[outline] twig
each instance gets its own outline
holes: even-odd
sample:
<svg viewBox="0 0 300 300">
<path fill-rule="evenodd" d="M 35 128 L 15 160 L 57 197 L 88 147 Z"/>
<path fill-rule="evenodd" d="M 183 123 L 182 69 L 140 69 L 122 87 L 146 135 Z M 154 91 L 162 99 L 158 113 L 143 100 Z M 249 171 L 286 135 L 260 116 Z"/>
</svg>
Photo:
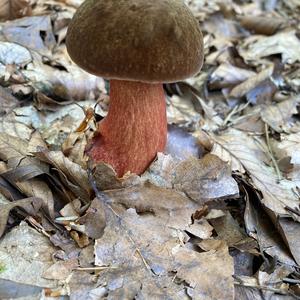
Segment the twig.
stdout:
<svg viewBox="0 0 300 300">
<path fill-rule="evenodd" d="M 29 222 L 36 230 L 44 235 L 48 238 L 52 237 L 50 236 L 52 235 L 48 234 L 41 224 L 38 223 L 33 217 L 29 216 L 24 219 Z"/>
<path fill-rule="evenodd" d="M 226 126 L 227 124 L 234 115 L 242 111 L 249 106 L 250 102 L 249 100 L 246 104 L 240 106 L 236 106 L 231 110 L 224 120 L 222 126 Z"/>
<path fill-rule="evenodd" d="M 293 284 L 300 284 L 300 279 L 285 278 L 283 278 L 282 281 L 285 282 Z"/>
<path fill-rule="evenodd" d="M 296 209 L 292 208 L 288 206 L 285 206 L 285 208 L 286 210 L 291 212 L 297 215 L 298 216 L 300 216 L 300 211 Z"/>
<path fill-rule="evenodd" d="M 109 269 L 118 269 L 118 267 L 114 267 L 110 266 L 105 267 L 101 266 L 103 267 L 79 267 L 74 269 L 74 270 L 79 271 L 101 271 Z"/>
</svg>

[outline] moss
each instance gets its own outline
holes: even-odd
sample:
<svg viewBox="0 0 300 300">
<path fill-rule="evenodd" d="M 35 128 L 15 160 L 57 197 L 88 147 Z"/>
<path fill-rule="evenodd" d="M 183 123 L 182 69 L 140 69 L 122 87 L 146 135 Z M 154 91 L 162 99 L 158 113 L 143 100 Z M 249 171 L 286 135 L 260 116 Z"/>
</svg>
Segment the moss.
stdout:
<svg viewBox="0 0 300 300">
<path fill-rule="evenodd" d="M 0 262 L 0 273 L 4 272 L 6 269 L 6 267 L 3 262 Z"/>
</svg>

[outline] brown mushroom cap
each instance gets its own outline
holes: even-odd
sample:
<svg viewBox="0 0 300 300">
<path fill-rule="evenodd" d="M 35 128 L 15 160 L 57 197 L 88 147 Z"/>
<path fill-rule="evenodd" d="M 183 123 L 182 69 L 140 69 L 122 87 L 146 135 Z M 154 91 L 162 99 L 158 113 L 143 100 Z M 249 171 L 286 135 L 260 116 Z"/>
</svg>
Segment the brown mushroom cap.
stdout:
<svg viewBox="0 0 300 300">
<path fill-rule="evenodd" d="M 88 72 L 105 78 L 148 82 L 172 82 L 191 77 L 201 69 L 203 61 L 203 39 L 198 23 L 186 5 L 180 0 L 86 0 L 78 9 L 68 28 L 66 45 L 70 56 L 75 63 Z"/>
</svg>

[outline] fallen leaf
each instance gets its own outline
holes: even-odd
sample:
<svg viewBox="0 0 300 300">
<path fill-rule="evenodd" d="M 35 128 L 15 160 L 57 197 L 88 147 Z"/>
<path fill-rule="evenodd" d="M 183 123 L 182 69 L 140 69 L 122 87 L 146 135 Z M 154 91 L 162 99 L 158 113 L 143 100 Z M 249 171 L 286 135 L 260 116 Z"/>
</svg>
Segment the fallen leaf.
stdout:
<svg viewBox="0 0 300 300">
<path fill-rule="evenodd" d="M 109 203 L 114 204 L 114 208 L 116 204 L 127 209 L 134 208 L 139 214 L 154 214 L 160 222 L 164 222 L 165 226 L 189 231 L 196 230 L 196 226 L 192 227 L 191 221 L 192 215 L 199 207 L 199 205 L 182 194 L 174 190 L 158 187 L 146 181 L 143 185 L 137 185 L 125 188 L 108 191 L 104 191 L 108 198 Z M 207 225 L 204 221 L 203 224 L 203 229 L 198 223 L 198 230 L 203 230 L 203 232 L 207 232 Z M 208 230 L 210 232 L 209 237 L 212 230 Z"/>
<path fill-rule="evenodd" d="M 43 206 L 52 218 L 54 215 L 54 202 L 53 195 L 47 183 L 40 179 L 36 178 L 38 176 L 42 174 L 48 173 L 48 166 L 40 162 L 33 157 L 30 151 L 36 150 L 40 146 L 46 146 L 37 131 L 36 133 L 32 135 L 30 140 L 26 141 L 3 133 L 0 136 L 0 157 L 7 165 L 2 164 L 0 170 L 1 176 L 10 182 L 14 186 L 17 188 L 28 197 L 32 197 L 41 198 L 43 201 Z"/>
<path fill-rule="evenodd" d="M 247 80 L 236 86 L 232 89 L 229 95 L 230 97 L 239 98 L 245 95 L 253 89 L 255 88 L 261 83 L 272 76 L 273 70 L 273 66 L 270 67 L 265 69 L 258 74 L 256 74 L 247 79 Z"/>
<path fill-rule="evenodd" d="M 252 36 L 244 40 L 243 45 L 238 49 L 239 53 L 244 59 L 246 62 L 250 62 L 257 61 L 258 58 L 261 58 L 276 54 L 281 54 L 283 63 L 292 64 L 300 60 L 300 54 L 298 50 L 300 46 L 300 40 L 296 37 L 296 33 L 293 29 L 289 31 L 281 32 L 271 36 L 270 37 Z"/>
<path fill-rule="evenodd" d="M 1 64 L 6 65 L 11 65 L 24 66 L 31 62 L 32 60 L 31 53 L 26 48 L 22 46 L 17 43 L 5 42 L 0 42 L 0 58 Z"/>
<path fill-rule="evenodd" d="M 216 237 L 219 239 L 225 241 L 228 246 L 233 247 L 241 242 L 247 238 L 246 234 L 242 231 L 238 224 L 228 212 L 227 212 L 224 217 L 217 218 L 213 219 L 210 220 L 210 224 L 212 225 L 216 232 L 218 236 Z"/>
<path fill-rule="evenodd" d="M 232 86 L 242 82 L 246 80 L 251 77 L 257 75 L 253 71 L 241 68 L 239 68 L 227 62 L 219 65 L 214 71 L 211 75 L 209 81 L 209 88 L 212 89 L 218 89 Z"/>
<path fill-rule="evenodd" d="M 52 31 L 51 20 L 49 14 L 44 16 L 39 16 L 27 17 L 13 21 L 6 22 L 3 27 L 2 31 L 7 41 L 14 42 L 20 45 L 47 55 L 51 55 L 51 51 L 55 44 L 55 38 Z"/>
<path fill-rule="evenodd" d="M 203 253 L 199 253 L 185 248 L 182 248 L 175 252 L 174 256 L 176 264 L 176 278 L 183 280 L 188 283 L 187 294 L 193 299 L 203 300 L 220 299 L 232 299 L 234 294 L 234 288 L 232 276 L 234 272 L 233 267 L 233 262 L 232 258 L 229 254 L 226 246 L 224 246 L 216 251 L 214 250 Z M 220 273 L 220 266 L 222 266 L 222 270 Z"/>
<path fill-rule="evenodd" d="M 217 199 L 234 198 L 239 194 L 239 190 L 237 184 L 231 176 L 229 166 L 215 155 L 208 154 L 199 160 L 192 158 L 178 164 L 174 171 L 174 177 L 173 182 L 174 188 L 183 192 L 195 201 L 203 205 L 205 202 Z"/>
<path fill-rule="evenodd" d="M 261 191 L 263 195 L 262 203 L 269 209 L 277 215 L 281 215 L 285 216 L 292 215 L 294 219 L 300 220 L 298 216 L 287 211 L 285 207 L 297 208 L 299 204 L 297 196 L 294 192 L 297 188 L 296 184 L 290 180 L 284 179 L 279 180 L 275 169 L 270 165 L 271 157 L 268 157 L 268 148 L 263 140 L 258 138 L 256 139 L 251 138 L 247 133 L 233 129 L 231 129 L 218 136 L 213 136 L 216 142 L 212 152 L 232 164 L 233 171 L 237 169 L 243 173 L 245 169 L 250 176 L 250 177 L 255 188 Z"/>
<path fill-rule="evenodd" d="M 19 105 L 19 101 L 11 94 L 6 90 L 0 86 L 0 116 L 9 112 Z M 1 61 L 1 57 L 0 59 Z"/>
<path fill-rule="evenodd" d="M 15 208 L 19 207 L 24 209 L 29 213 L 33 211 L 37 212 L 39 209 L 41 205 L 41 200 L 40 202 L 38 198 L 26 198 L 28 199 L 24 199 L 12 202 L 8 201 L 2 204 L 0 199 L 0 210 L 1 214 L 0 223 L 0 237 L 3 235 L 9 215 L 10 211 Z"/>
<path fill-rule="evenodd" d="M 67 279 L 67 278 L 76 267 L 78 267 L 78 263 L 77 259 L 68 259 L 70 260 L 62 261 L 57 261 L 46 270 L 43 272 L 42 276 L 47 279 L 54 280 L 63 280 Z"/>
<path fill-rule="evenodd" d="M 77 219 L 75 223 L 81 224 L 83 225 L 83 229 L 81 232 L 85 234 L 89 237 L 93 239 L 97 239 L 101 237 L 103 233 L 104 229 L 106 225 L 105 210 L 103 206 L 103 205 L 99 199 L 95 198 L 91 203 L 88 209 L 83 216 Z"/>
<path fill-rule="evenodd" d="M 1 8 L 0 9 L 0 20 L 5 20 L 19 18 L 26 16 L 31 15 L 32 11 L 31 6 L 32 5 L 31 1 L 27 0 L 1 0 L 0 3 Z"/>
<path fill-rule="evenodd" d="M 279 18 L 263 16 L 244 16 L 240 18 L 241 25 L 245 28 L 254 32 L 258 34 L 271 35 L 275 34 L 278 30 L 282 28 L 285 23 L 285 21 L 283 18 Z"/>
<path fill-rule="evenodd" d="M 300 231 L 300 225 L 299 223 L 287 218 L 283 218 L 279 220 L 279 225 L 281 229 L 281 233 L 293 256 L 298 265 L 300 264 L 300 255 L 298 249 L 299 251 L 300 243 L 299 237 Z"/>
<path fill-rule="evenodd" d="M 186 131 L 178 127 L 172 126 L 168 126 L 168 130 L 167 143 L 165 151 L 164 150 L 165 154 L 169 154 L 177 158 L 182 160 L 187 159 L 192 156 L 198 158 L 202 156 L 203 150 L 199 143 L 197 139 Z"/>
<path fill-rule="evenodd" d="M 64 184 L 68 188 L 79 198 L 85 202 L 87 202 L 90 200 L 91 192 L 91 188 L 88 179 L 87 171 L 85 170 L 79 165 L 73 162 L 63 155 L 63 153 L 59 151 L 49 151 L 46 150 L 42 151 L 37 151 L 35 154 L 36 157 L 43 161 L 48 163 L 54 167 L 59 173 L 61 179 Z"/>
<path fill-rule="evenodd" d="M 294 130 L 293 128 L 295 126 L 295 130 L 298 130 L 299 125 L 297 126 L 294 125 L 296 121 L 292 117 L 293 115 L 298 113 L 297 109 L 297 105 L 299 105 L 300 101 L 300 97 L 296 96 L 281 102 L 275 105 L 268 105 L 262 106 L 261 117 L 265 123 L 266 123 L 277 132 L 289 132 Z"/>
<path fill-rule="evenodd" d="M 15 228 L 4 237 L 1 239 L 0 246 L 0 262 L 5 265 L 5 270 L 0 273 L 0 278 L 11 281 L 11 282 L 30 285 L 32 286 L 53 288 L 57 287 L 57 281 L 44 279 L 42 275 L 44 271 L 52 265 L 52 260 L 51 255 L 56 249 L 50 244 L 49 240 L 40 233 L 30 227 L 23 221 L 19 226 Z"/>
<path fill-rule="evenodd" d="M 184 242 L 184 236 L 170 227 L 166 227 L 163 222 L 157 222 L 155 217 L 144 215 L 137 215 L 134 209 L 128 209 L 122 216 L 120 222 L 108 224 L 101 239 L 97 240 L 95 245 L 96 265 L 107 267 L 101 272 L 102 276 L 98 282 L 98 287 L 104 287 L 107 294 L 114 298 L 119 298 L 121 294 L 130 297 L 137 294 L 141 297 L 154 297 L 158 299 L 168 298 L 177 299 L 187 295 L 183 291 L 185 283 L 188 295 L 193 299 L 200 299 L 198 294 L 219 295 L 224 287 L 218 289 L 214 283 L 205 279 L 205 274 L 215 273 L 221 263 L 224 271 L 224 257 L 226 257 L 226 272 L 221 272 L 221 278 L 215 279 L 227 284 L 226 293 L 233 296 L 233 281 L 231 277 L 233 273 L 233 265 L 226 248 L 218 253 L 212 252 L 203 254 L 185 248 L 180 242 Z M 218 256 L 220 256 L 220 263 L 218 263 Z M 217 262 L 214 266 L 210 262 Z M 160 276 L 152 276 L 153 273 Z M 140 236 L 145 237 L 140 240 Z M 205 267 L 206 272 L 202 272 Z M 198 268 L 199 264 L 203 267 Z M 201 272 L 200 278 L 198 272 Z"/>
</svg>

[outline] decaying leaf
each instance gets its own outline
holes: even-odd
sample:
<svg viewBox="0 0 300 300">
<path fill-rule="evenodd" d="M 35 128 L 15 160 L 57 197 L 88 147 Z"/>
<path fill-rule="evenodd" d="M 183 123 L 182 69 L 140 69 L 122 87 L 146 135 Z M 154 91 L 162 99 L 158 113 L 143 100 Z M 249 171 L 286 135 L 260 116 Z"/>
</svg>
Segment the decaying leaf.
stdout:
<svg viewBox="0 0 300 300">
<path fill-rule="evenodd" d="M 232 86 L 244 81 L 253 76 L 255 76 L 255 73 L 253 71 L 236 67 L 227 62 L 228 63 L 223 63 L 219 65 L 217 69 L 211 74 L 210 78 L 209 87 L 212 89 L 216 89 L 228 87 Z"/>
<path fill-rule="evenodd" d="M 5 267 L 4 271 L 0 272 L 0 278 L 3 279 L 8 280 L 15 283 L 16 287 L 18 283 L 25 284 L 33 286 L 53 288 L 57 286 L 56 281 L 50 280 L 43 278 L 43 272 L 52 265 L 51 253 L 54 253 L 55 249 L 50 243 L 47 238 L 33 229 L 23 222 L 4 237 L 0 242 L 0 261 Z"/>
<path fill-rule="evenodd" d="M 3 27 L 3 33 L 7 40 L 11 42 L 15 42 L 30 49 L 32 49 L 44 54 L 49 54 L 51 49 L 55 46 L 55 38 L 52 31 L 51 21 L 49 16 L 35 16 L 33 17 L 28 17 L 5 23 Z M 40 35 L 42 31 L 43 35 Z"/>
<path fill-rule="evenodd" d="M 296 119 L 295 121 L 292 116 L 298 113 L 297 109 L 297 105 L 299 105 L 300 101 L 300 97 L 296 96 L 286 100 L 279 103 L 275 105 L 264 106 L 262 107 L 261 116 L 264 121 L 277 132 L 288 132 L 293 131 L 293 127 L 295 126 Z M 298 130 L 296 126 L 295 130 Z"/>
<path fill-rule="evenodd" d="M 5 20 L 18 18 L 26 16 L 31 15 L 32 11 L 31 7 L 32 3 L 32 1 L 28 0 L 1 0 L 0 3 L 0 20 Z"/>
<path fill-rule="evenodd" d="M 159 299 L 167 297 L 174 299 L 180 298 L 181 292 L 183 288 L 183 284 L 182 280 L 188 283 L 188 285 L 186 293 L 193 299 L 202 299 L 201 295 L 209 295 L 207 299 L 211 299 L 209 296 L 221 294 L 223 290 L 223 286 L 216 285 L 205 277 L 207 273 L 202 269 L 214 271 L 210 266 L 209 257 L 218 264 L 218 254 L 201 254 L 181 246 L 180 241 L 184 236 L 177 233 L 170 227 L 165 227 L 164 223 L 156 222 L 154 217 L 137 215 L 133 209 L 129 209 L 123 214 L 121 223 L 111 224 L 107 227 L 102 238 L 96 241 L 96 264 L 102 266 L 110 266 L 102 272 L 102 276 L 98 283 L 105 288 L 107 293 L 113 297 L 118 297 L 121 295 L 130 295 L 137 294 L 141 297 L 155 297 Z M 221 277 L 215 280 L 223 282 L 226 287 L 226 294 L 231 298 L 233 294 L 233 288 L 231 275 L 233 272 L 231 259 L 226 252 L 226 246 L 220 253 L 220 262 L 224 263 L 224 259 L 227 254 L 225 271 Z M 170 276 L 168 272 L 175 272 L 175 275 Z M 152 272 L 158 276 L 152 277 Z M 109 282 L 109 284 L 104 286 L 104 282 Z M 149 291 L 150 287 L 156 290 Z M 145 237 L 143 239 L 137 238 L 141 236 Z M 197 268 L 200 264 L 203 268 Z M 141 283 L 147 282 L 146 286 Z M 126 228 L 131 228 L 127 232 Z M 185 295 L 184 291 L 181 297 Z"/>
<path fill-rule="evenodd" d="M 202 204 L 207 201 L 215 199 L 222 199 L 231 197 L 235 197 L 239 194 L 239 190 L 237 184 L 231 176 L 229 166 L 217 157 L 209 154 L 199 160 L 192 158 L 179 164 L 174 171 L 174 178 L 173 183 L 175 188 L 183 192 L 194 200 Z"/>
<path fill-rule="evenodd" d="M 1 64 L 6 65 L 12 65 L 12 64 L 24 66 L 29 63 L 30 63 L 32 59 L 31 54 L 26 48 L 22 46 L 17 43 L 5 42 L 0 42 L 0 60 Z"/>
<path fill-rule="evenodd" d="M 91 189 L 89 184 L 87 172 L 78 164 L 74 163 L 64 156 L 62 152 L 58 151 L 41 151 L 35 153 L 36 157 L 50 164 L 58 171 L 62 181 L 75 195 L 84 201 L 89 201 L 91 193 Z"/>
<path fill-rule="evenodd" d="M 284 25 L 285 21 L 284 19 L 271 17 L 259 16 L 255 16 L 251 15 L 253 16 L 245 16 L 241 18 L 241 25 L 247 29 L 252 31 L 258 34 L 271 35 L 275 33 Z"/>
<path fill-rule="evenodd" d="M 260 84 L 261 83 L 272 76 L 273 70 L 273 66 L 270 67 L 265 69 L 258 74 L 256 74 L 252 76 L 242 83 L 234 87 L 231 91 L 229 95 L 230 97 L 239 98 L 245 95 Z"/>
<path fill-rule="evenodd" d="M 212 152 L 230 162 L 238 162 L 240 171 L 246 170 L 249 174 L 255 187 L 262 192 L 263 196 L 262 203 L 277 215 L 291 215 L 286 209 L 286 207 L 297 208 L 299 204 L 299 200 L 295 192 L 297 189 L 295 182 L 285 179 L 279 179 L 274 167 L 271 166 L 271 157 L 267 146 L 263 140 L 258 138 L 253 140 L 247 133 L 232 129 L 219 136 L 215 136 L 216 143 Z M 292 214 L 295 220 L 300 218 L 296 215 Z M 232 167 L 235 169 L 237 167 L 235 163 Z"/>
<path fill-rule="evenodd" d="M 198 299 L 196 300 L 205 299 L 209 300 L 212 299 L 232 299 L 234 294 L 233 277 L 232 279 L 233 271 L 233 262 L 226 246 L 224 246 L 216 251 L 212 250 L 204 253 L 198 253 L 194 251 L 184 248 L 179 249 L 176 251 L 174 256 L 176 264 L 176 279 L 181 279 L 188 283 L 187 294 L 193 299 Z M 222 265 L 222 272 L 219 272 L 220 265 Z"/>
<path fill-rule="evenodd" d="M 31 197 L 33 198 L 29 198 L 11 202 L 8 201 L 4 203 L 1 203 L 2 201 L 0 200 L 0 210 L 1 214 L 0 223 L 0 237 L 3 235 L 6 225 L 9 214 L 11 210 L 17 207 L 23 208 L 27 213 L 31 214 L 29 213 L 35 214 L 40 208 L 42 204 L 42 199 Z"/>
<path fill-rule="evenodd" d="M 253 62 L 259 58 L 261 58 L 276 54 L 281 54 L 282 58 L 282 62 L 290 64 L 300 61 L 300 55 L 298 50 L 300 46 L 300 40 L 296 37 L 296 33 L 293 29 L 289 31 L 281 32 L 271 36 L 270 37 L 252 36 L 245 40 L 243 46 L 239 50 L 240 55 L 248 62 L 250 61 Z"/>
</svg>

